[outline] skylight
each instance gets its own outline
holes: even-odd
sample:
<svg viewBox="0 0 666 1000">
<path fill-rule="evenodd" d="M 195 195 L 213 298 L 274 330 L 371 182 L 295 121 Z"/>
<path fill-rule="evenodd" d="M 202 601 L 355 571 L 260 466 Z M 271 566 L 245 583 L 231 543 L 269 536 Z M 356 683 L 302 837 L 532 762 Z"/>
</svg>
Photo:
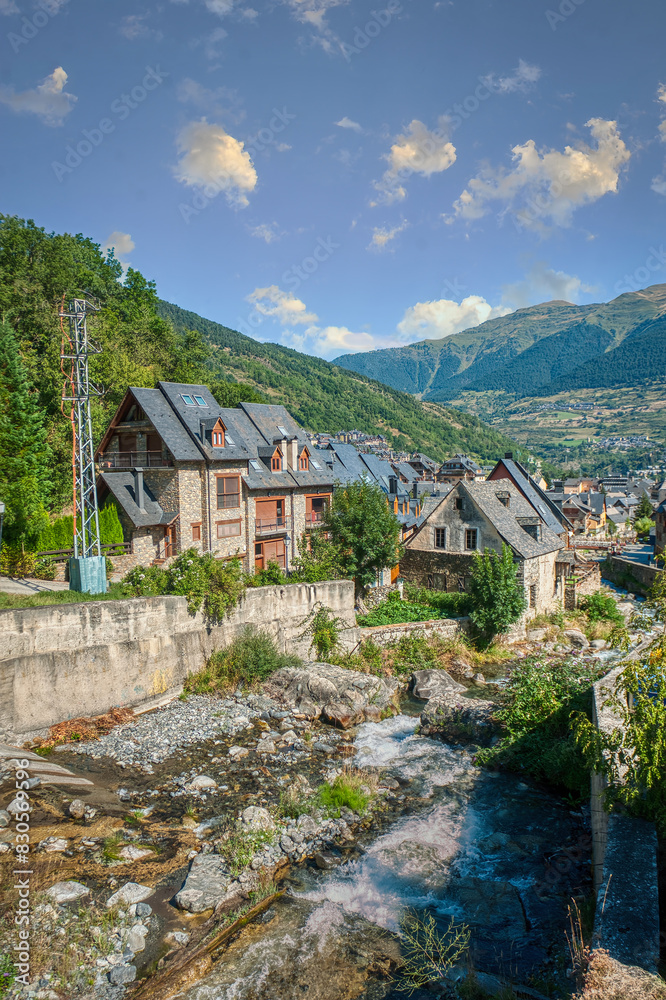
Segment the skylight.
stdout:
<svg viewBox="0 0 666 1000">
<path fill-rule="evenodd" d="M 227 433 L 226 436 L 226 441 L 227 445 L 231 446 L 235 446 L 235 443 L 232 437 Z"/>
<path fill-rule="evenodd" d="M 251 467 L 257 471 L 260 471 L 261 467 L 259 462 L 256 460 L 251 460 L 250 463 Z"/>
<path fill-rule="evenodd" d="M 311 461 L 314 468 L 320 471 L 321 467 L 321 466 L 319 462 L 313 459 Z"/>
<path fill-rule="evenodd" d="M 278 428 L 279 432 L 284 436 L 282 437 L 287 437 L 288 433 L 285 427 L 281 425 L 278 425 Z"/>
<path fill-rule="evenodd" d="M 193 398 L 188 394 L 182 394 L 181 397 L 186 404 L 186 405 L 191 406 L 195 406 L 196 404 Z"/>
<path fill-rule="evenodd" d="M 196 395 L 195 394 L 194 399 L 199 406 L 208 406 L 208 405 L 204 398 L 200 395 Z"/>
</svg>

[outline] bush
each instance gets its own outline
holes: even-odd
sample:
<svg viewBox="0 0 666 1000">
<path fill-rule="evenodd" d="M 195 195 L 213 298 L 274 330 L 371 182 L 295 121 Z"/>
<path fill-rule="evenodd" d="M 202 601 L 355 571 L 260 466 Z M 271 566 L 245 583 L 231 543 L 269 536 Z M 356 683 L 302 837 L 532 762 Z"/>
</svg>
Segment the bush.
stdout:
<svg viewBox="0 0 666 1000">
<path fill-rule="evenodd" d="M 288 582 L 286 575 L 282 569 L 276 561 L 271 560 L 263 570 L 258 571 L 252 576 L 246 576 L 246 584 L 251 587 L 260 587 L 274 585 L 282 585 Z"/>
<path fill-rule="evenodd" d="M 579 606 L 586 614 L 589 622 L 608 621 L 620 625 L 624 624 L 624 618 L 618 609 L 614 598 L 609 594 L 600 590 L 586 597 L 581 601 Z"/>
<path fill-rule="evenodd" d="M 571 728 L 570 719 L 573 711 L 591 718 L 592 685 L 606 670 L 601 664 L 589 665 L 569 660 L 559 663 L 549 663 L 530 658 L 517 666 L 510 678 L 506 696 L 507 704 L 495 714 L 503 729 L 503 736 L 494 747 L 482 750 L 477 756 L 478 763 L 525 774 L 535 779 L 569 791 L 582 798 L 589 794 L 589 769 Z"/>
<path fill-rule="evenodd" d="M 163 594 L 186 596 L 190 614 L 202 608 L 207 618 L 217 622 L 235 606 L 245 592 L 245 584 L 239 559 L 227 561 L 215 559 L 211 553 L 200 554 L 193 548 L 180 554 L 168 569 L 157 567 L 137 567 L 128 573 L 122 582 L 126 596 L 155 596 Z"/>
<path fill-rule="evenodd" d="M 299 554 L 293 561 L 289 578 L 291 582 L 315 583 L 322 581 L 347 578 L 341 564 L 342 558 L 339 550 L 322 530 L 317 530 L 303 535 L 299 544 Z"/>
<path fill-rule="evenodd" d="M 487 548 L 481 553 L 475 552 L 470 589 L 473 608 L 469 616 L 488 642 L 497 634 L 506 633 L 520 617 L 527 607 L 524 590 L 517 578 L 517 569 L 514 563 L 511 549 L 503 543 L 501 556 Z"/>
<path fill-rule="evenodd" d="M 341 808 L 346 808 L 360 814 L 365 811 L 371 798 L 371 793 L 362 789 L 366 787 L 367 776 L 352 774 L 341 774 L 331 783 L 326 782 L 317 790 L 317 799 L 320 805 L 330 814 L 339 816 Z"/>
<path fill-rule="evenodd" d="M 0 573 L 11 576 L 20 577 L 34 577 L 36 566 L 36 558 L 34 552 L 24 552 L 20 545 L 8 545 L 4 544 L 0 553 Z"/>
<path fill-rule="evenodd" d="M 415 604 L 428 605 L 442 612 L 442 617 L 463 617 L 469 614 L 472 608 L 472 602 L 469 594 L 462 592 L 453 592 L 432 590 L 424 587 L 419 588 L 406 582 L 404 592 L 407 600 Z"/>
<path fill-rule="evenodd" d="M 188 678 L 185 684 L 185 692 L 203 694 L 239 686 L 249 686 L 266 680 L 273 672 L 284 667 L 301 665 L 301 660 L 293 655 L 280 653 L 272 637 L 266 633 L 256 631 L 250 626 L 246 626 L 241 634 L 227 648 L 214 652 L 204 669 Z"/>
<path fill-rule="evenodd" d="M 52 558 L 45 557 L 35 559 L 34 578 L 42 580 L 51 581 L 55 580 L 56 574 L 56 563 Z"/>
<path fill-rule="evenodd" d="M 309 650 L 314 649 L 319 660 L 324 660 L 331 654 L 338 644 L 341 632 L 348 627 L 342 618 L 334 616 L 332 610 L 318 601 L 306 618 L 299 623 L 299 627 L 303 627 L 304 631 L 299 635 L 299 639 L 309 638 L 311 640 Z"/>
<path fill-rule="evenodd" d="M 415 603 L 402 599 L 398 591 L 393 591 L 388 594 L 387 598 L 374 608 L 366 616 L 357 616 L 358 623 L 363 626 L 377 626 L 413 622 L 426 621 L 438 618 L 448 617 L 448 613 L 442 613 L 432 606 L 428 605 Z"/>
</svg>

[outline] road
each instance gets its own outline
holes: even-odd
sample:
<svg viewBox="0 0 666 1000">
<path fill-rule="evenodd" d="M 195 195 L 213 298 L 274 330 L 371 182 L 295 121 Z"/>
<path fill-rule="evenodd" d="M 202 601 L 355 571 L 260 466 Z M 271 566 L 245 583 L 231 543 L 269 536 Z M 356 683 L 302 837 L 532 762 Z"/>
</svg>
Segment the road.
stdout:
<svg viewBox="0 0 666 1000">
<path fill-rule="evenodd" d="M 45 591 L 60 591 L 69 589 L 69 583 L 58 581 L 49 581 L 26 578 L 16 578 L 0 576 L 0 592 L 16 595 L 27 595 L 36 594 Z"/>
</svg>

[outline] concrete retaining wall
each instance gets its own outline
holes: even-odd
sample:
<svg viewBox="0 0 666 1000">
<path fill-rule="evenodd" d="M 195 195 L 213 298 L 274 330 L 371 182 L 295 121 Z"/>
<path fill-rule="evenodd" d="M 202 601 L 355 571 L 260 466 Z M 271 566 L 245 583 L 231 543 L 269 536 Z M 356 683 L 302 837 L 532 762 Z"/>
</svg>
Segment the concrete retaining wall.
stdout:
<svg viewBox="0 0 666 1000">
<path fill-rule="evenodd" d="M 663 570 L 644 564 L 638 563 L 616 555 L 612 555 L 600 565 L 603 578 L 632 592 L 645 596 L 654 584 L 657 577 Z"/>
<path fill-rule="evenodd" d="M 657 857 L 657 836 L 654 824 L 615 812 L 609 814 L 604 807 L 606 780 L 602 775 L 593 773 L 591 780 L 591 814 L 594 887 L 597 895 L 593 942 L 595 947 L 606 949 L 617 961 L 656 972 L 659 959 L 659 907 Z M 593 686 L 593 721 L 601 731 L 609 733 L 621 725 L 621 719 L 611 708 L 605 705 L 623 669 L 620 665 Z M 629 658 L 638 658 L 643 647 L 650 644 L 647 640 L 633 651 Z"/>
<path fill-rule="evenodd" d="M 213 650 L 227 646 L 248 623 L 274 636 L 280 648 L 308 656 L 307 642 L 296 639 L 302 630 L 301 622 L 319 601 L 352 626 L 341 635 L 345 649 L 356 645 L 360 634 L 354 619 L 354 587 L 351 581 L 334 581 L 311 585 L 301 584 L 249 589 L 237 607 L 221 624 L 209 625 L 201 613 L 189 615 L 185 598 L 172 596 L 51 606 L 0 612 L 0 738 L 10 742 L 33 735 L 64 719 L 105 713 L 112 706 L 146 706 L 179 694 L 186 676 L 202 667 Z"/>
</svg>

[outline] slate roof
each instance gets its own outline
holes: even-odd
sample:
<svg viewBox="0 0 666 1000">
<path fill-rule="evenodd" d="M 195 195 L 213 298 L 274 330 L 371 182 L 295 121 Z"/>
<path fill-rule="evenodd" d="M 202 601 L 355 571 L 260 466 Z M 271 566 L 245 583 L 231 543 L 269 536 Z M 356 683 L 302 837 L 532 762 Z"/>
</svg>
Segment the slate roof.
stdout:
<svg viewBox="0 0 666 1000">
<path fill-rule="evenodd" d="M 136 527 L 144 527 L 170 524 L 175 518 L 177 514 L 165 513 L 144 481 L 144 507 L 142 511 L 136 504 L 134 472 L 129 471 L 103 472 L 98 479 L 106 486 L 125 513 Z"/>
<path fill-rule="evenodd" d="M 419 478 L 418 474 L 414 468 L 405 462 L 393 463 L 393 467 L 397 473 L 407 479 L 408 483 L 415 483 Z"/>
<path fill-rule="evenodd" d="M 590 492 L 588 493 L 579 494 L 581 498 L 586 505 L 597 514 L 602 514 L 605 508 L 605 498 L 603 494 L 599 493 Z"/>
<path fill-rule="evenodd" d="M 536 482 L 529 474 L 522 464 L 513 459 L 503 458 L 497 465 L 502 465 L 515 481 L 516 486 L 534 508 L 547 526 L 558 536 L 565 533 L 570 523 L 557 504 Z M 488 480 L 491 482 L 499 480 Z"/>
<path fill-rule="evenodd" d="M 562 548 L 565 544 L 542 519 L 542 541 L 538 541 L 528 534 L 517 521 L 518 517 L 533 520 L 535 513 L 534 508 L 523 496 L 509 479 L 486 482 L 462 482 L 454 488 L 467 493 L 472 501 L 494 526 L 500 536 L 516 552 L 524 558 L 533 558 Z M 501 489 L 510 493 L 510 507 L 505 507 L 496 496 L 499 483 Z"/>
<path fill-rule="evenodd" d="M 439 471 L 442 472 L 448 468 L 460 465 L 465 470 L 475 473 L 481 472 L 481 468 L 471 459 L 467 455 L 457 454 L 445 461 L 441 466 Z"/>
<path fill-rule="evenodd" d="M 134 397 L 166 445 L 175 461 L 200 461 L 202 456 L 200 450 L 195 441 L 182 424 L 177 415 L 160 389 L 151 389 L 132 387 L 129 391 Z M 198 417 L 202 411 L 197 407 Z"/>
</svg>

